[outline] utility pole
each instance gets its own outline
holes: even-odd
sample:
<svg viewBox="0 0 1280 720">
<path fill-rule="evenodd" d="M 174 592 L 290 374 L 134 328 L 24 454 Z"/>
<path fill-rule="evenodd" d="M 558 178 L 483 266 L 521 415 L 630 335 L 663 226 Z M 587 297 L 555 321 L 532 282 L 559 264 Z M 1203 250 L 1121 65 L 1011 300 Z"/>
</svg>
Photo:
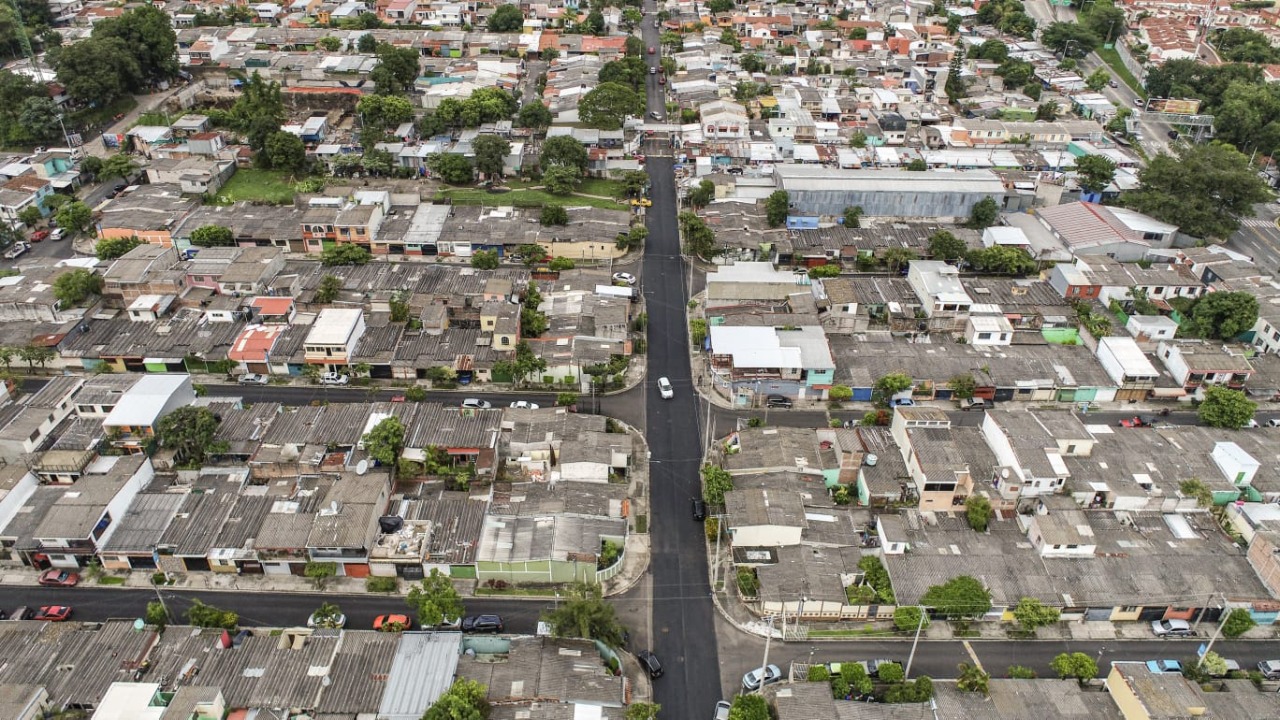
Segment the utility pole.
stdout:
<svg viewBox="0 0 1280 720">
<path fill-rule="evenodd" d="M 1213 635 L 1204 650 L 1204 652 L 1199 654 L 1199 659 L 1196 665 L 1196 669 L 1201 667 L 1207 654 L 1211 651 L 1214 644 L 1219 637 L 1227 620 L 1230 615 L 1225 606 L 1225 600 L 1222 607 L 1224 611 L 1221 620 L 1218 624 Z"/>
<path fill-rule="evenodd" d="M 160 603 L 165 616 L 166 623 L 172 620 L 173 618 L 162 595 L 159 585 L 153 582 L 153 588 L 155 591 L 158 602 Z M 165 573 L 165 577 L 167 578 L 169 574 Z"/>
<path fill-rule="evenodd" d="M 763 688 L 768 665 L 768 659 L 773 627 L 773 616 L 771 615 L 765 618 L 768 624 L 766 641 L 762 663 L 760 667 L 760 689 Z"/>
<path fill-rule="evenodd" d="M 910 679 L 910 672 L 920 636 L 926 616 L 926 612 L 924 606 L 918 606 L 920 611 L 920 618 L 908 659 L 904 672 L 904 680 Z"/>
<path fill-rule="evenodd" d="M 1205 606 L 1201 608 L 1192 627 L 1192 631 L 1197 630 L 1200 623 L 1210 604 L 1211 605 L 1214 598 L 1219 593 L 1211 593 L 1207 600 Z"/>
</svg>

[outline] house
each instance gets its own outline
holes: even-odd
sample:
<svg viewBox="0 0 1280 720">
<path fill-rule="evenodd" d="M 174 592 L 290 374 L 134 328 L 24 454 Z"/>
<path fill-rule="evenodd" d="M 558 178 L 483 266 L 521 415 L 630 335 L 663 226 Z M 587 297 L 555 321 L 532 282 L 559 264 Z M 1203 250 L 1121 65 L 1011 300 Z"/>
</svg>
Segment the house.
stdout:
<svg viewBox="0 0 1280 720">
<path fill-rule="evenodd" d="M 919 299 L 921 308 L 930 320 L 929 329 L 939 331 L 953 331 L 962 327 L 973 303 L 960 281 L 958 267 L 944 262 L 915 260 L 910 262 L 907 277 L 909 283 Z"/>
<path fill-rule="evenodd" d="M 1096 351 L 1097 359 L 1117 388 L 1115 399 L 1119 401 L 1142 401 L 1154 389 L 1160 373 L 1132 337 L 1109 336 L 1099 339 Z"/>
<path fill-rule="evenodd" d="M 1072 473 L 1063 458 L 1075 456 L 1088 456 L 1092 451 L 1094 439 L 1076 416 L 1065 412 L 1037 412 L 1028 417 L 1024 412 L 1015 414 L 1004 410 L 990 410 L 985 414 L 981 428 L 982 438 L 994 454 L 997 470 L 989 479 L 1000 497 L 992 499 L 993 505 L 1012 507 L 1017 499 L 1060 493 Z"/>
<path fill-rule="evenodd" d="M 1151 668 L 1148 663 L 1139 661 L 1119 661 L 1111 663 L 1111 669 L 1104 682 L 1105 688 L 1126 720 L 1170 720 L 1205 715 L 1209 709 L 1197 687 L 1180 672 L 1163 672 Z"/>
<path fill-rule="evenodd" d="M 1036 212 L 1040 222 L 1074 256 L 1104 256 L 1121 261 L 1143 260 L 1152 248 L 1170 248 L 1178 228 L 1137 212 L 1117 207 L 1084 202 L 1077 202 L 1041 208 Z"/>
<path fill-rule="evenodd" d="M 744 106 L 727 100 L 717 100 L 700 106 L 700 121 L 704 139 L 712 141 L 731 140 L 744 140 L 749 138 L 750 118 Z"/>
<path fill-rule="evenodd" d="M 322 365 L 327 369 L 350 364 L 359 342 L 365 331 L 365 322 L 362 309 L 329 308 L 323 310 L 318 314 L 304 342 L 305 363 Z"/>
<path fill-rule="evenodd" d="M 53 184 L 47 179 L 35 174 L 23 174 L 9 180 L 0 185 L 0 218 L 13 226 L 22 225 L 18 217 L 27 207 L 36 207 L 40 212 L 42 217 L 48 215 L 49 211 L 44 204 L 46 200 L 54 191 Z"/>
<path fill-rule="evenodd" d="M 918 407 L 900 407 L 895 409 L 891 425 L 891 431 L 916 491 L 919 509 L 946 512 L 951 512 L 962 506 L 974 487 L 969 465 L 952 435 L 950 422 L 945 413 L 937 409 Z"/>
<path fill-rule="evenodd" d="M 97 224 L 97 235 L 99 239 L 128 238 L 136 237 L 143 242 L 168 248 L 173 246 L 172 230 L 201 203 L 197 197 L 185 196 L 181 187 L 171 184 L 139 186 L 113 200 L 101 211 L 102 215 Z"/>
<path fill-rule="evenodd" d="M 10 403 L 4 410 L 4 424 L 0 428 L 0 460 L 20 466 L 24 466 L 24 459 L 41 449 L 52 433 L 75 409 L 74 398 L 86 382 L 85 378 L 73 376 L 55 377 L 22 403 Z"/>
<path fill-rule="evenodd" d="M 791 492 L 752 488 L 741 490 L 733 490 L 725 494 L 725 517 L 723 522 L 734 547 L 778 547 L 799 545 L 806 522 L 806 513 L 799 494 Z"/>
<path fill-rule="evenodd" d="M 131 453 L 142 452 L 143 448 L 156 434 L 158 422 L 172 411 L 192 404 L 196 397 L 191 377 L 184 374 L 156 374 L 141 376 L 129 390 L 122 395 L 102 422 L 102 426 L 112 439 L 113 444 Z"/>
<path fill-rule="evenodd" d="M 1101 291 L 1101 286 L 1088 272 L 1089 266 L 1079 259 L 1071 263 L 1056 263 L 1048 272 L 1048 283 L 1064 298 L 1070 300 L 1089 300 L 1098 298 Z"/>
<path fill-rule="evenodd" d="M 1077 262 L 1100 288 L 1098 297 L 1104 304 L 1114 300 L 1127 307 L 1139 294 L 1163 309 L 1170 309 L 1166 300 L 1177 297 L 1196 299 L 1207 291 L 1206 285 L 1185 266 L 1161 263 L 1145 268 L 1136 263 L 1125 263 L 1109 257 L 1095 256 Z"/>
<path fill-rule="evenodd" d="M 182 295 L 186 287 L 186 274 L 179 264 L 179 256 L 176 248 L 153 244 L 144 244 L 136 247 L 114 261 L 104 274 L 102 296 L 110 304 L 123 307 L 145 294 L 168 295 Z"/>
<path fill-rule="evenodd" d="M 340 576 L 365 577 L 369 574 L 369 558 L 379 532 L 378 518 L 386 513 L 390 486 L 390 472 L 385 470 L 372 470 L 366 473 L 343 472 L 325 493 L 314 518 L 305 544 L 308 560 L 315 562 L 335 562 Z"/>
<path fill-rule="evenodd" d="M 230 160 L 215 160 L 202 157 L 178 158 L 154 158 L 145 169 L 150 184 L 166 184 L 177 185 L 183 194 L 196 195 L 215 194 L 236 171 L 236 164 Z"/>
<path fill-rule="evenodd" d="M 1177 340 L 1172 339 L 1159 342 L 1155 353 L 1176 382 L 1191 394 L 1206 386 L 1217 385 L 1237 389 L 1241 389 L 1253 373 L 1253 367 L 1243 352 L 1232 352 L 1227 346 L 1195 340 Z"/>
<path fill-rule="evenodd" d="M 245 247 L 236 249 L 232 260 L 217 277 L 217 287 L 220 293 L 235 297 L 259 295 L 267 291 L 269 285 L 285 268 L 285 253 L 283 249 L 275 247 Z"/>
<path fill-rule="evenodd" d="M 245 373 L 267 375 L 271 374 L 272 351 L 277 341 L 287 328 L 286 324 L 263 324 L 246 326 L 237 337 L 231 349 L 227 354 L 227 359 L 237 363 L 237 369 Z"/>
<path fill-rule="evenodd" d="M 824 332 L 816 321 L 806 326 L 779 326 L 769 327 L 716 325 L 709 328 L 708 340 L 710 356 L 712 385 L 717 391 L 739 403 L 759 404 L 765 395 L 776 394 L 800 398 L 811 397 L 822 398 L 832 384 L 836 367 Z"/>
</svg>

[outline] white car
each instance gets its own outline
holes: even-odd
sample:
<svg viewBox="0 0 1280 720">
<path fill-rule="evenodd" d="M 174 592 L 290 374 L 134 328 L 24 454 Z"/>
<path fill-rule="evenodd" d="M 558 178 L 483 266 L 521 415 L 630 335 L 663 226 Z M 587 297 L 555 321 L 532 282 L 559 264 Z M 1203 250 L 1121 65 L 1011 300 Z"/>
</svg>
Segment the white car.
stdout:
<svg viewBox="0 0 1280 720">
<path fill-rule="evenodd" d="M 537 404 L 522 400 L 520 401 L 512 401 L 508 407 L 516 409 L 522 409 L 537 410 L 540 406 Z"/>
<path fill-rule="evenodd" d="M 65 230 L 62 228 L 54 228 L 51 232 L 49 238 L 52 241 L 58 241 L 62 240 L 65 236 Z"/>
<path fill-rule="evenodd" d="M 617 272 L 612 275 L 612 278 L 615 283 L 623 283 L 629 286 L 636 284 L 636 277 L 630 273 L 622 272 Z"/>
<path fill-rule="evenodd" d="M 660 377 L 657 382 L 660 395 L 663 399 L 672 399 L 674 396 L 674 392 L 673 387 L 669 379 L 665 377 Z"/>
<path fill-rule="evenodd" d="M 489 401 L 473 398 L 467 398 L 461 403 L 461 407 L 465 409 L 491 409 L 492 405 Z"/>
<path fill-rule="evenodd" d="M 242 376 L 238 379 L 238 383 L 244 385 L 265 385 L 269 383 L 269 379 L 268 376 L 259 374 L 247 374 Z"/>
<path fill-rule="evenodd" d="M 349 380 L 349 376 L 345 374 L 342 374 L 335 372 L 324 373 L 320 378 L 320 383 L 327 385 L 347 385 Z"/>
<path fill-rule="evenodd" d="M 732 706 L 730 702 L 722 700 L 716 703 L 715 709 L 714 720 L 728 720 Z"/>
</svg>

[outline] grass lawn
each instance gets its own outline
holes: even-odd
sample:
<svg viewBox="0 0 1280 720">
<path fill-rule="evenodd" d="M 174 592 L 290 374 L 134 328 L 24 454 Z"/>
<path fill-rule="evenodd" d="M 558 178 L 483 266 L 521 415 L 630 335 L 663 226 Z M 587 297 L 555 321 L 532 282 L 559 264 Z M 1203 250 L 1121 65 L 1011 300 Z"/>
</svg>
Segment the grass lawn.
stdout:
<svg viewBox="0 0 1280 720">
<path fill-rule="evenodd" d="M 1096 50 L 1097 55 L 1109 68 L 1116 78 L 1123 82 L 1140 96 L 1145 97 L 1147 93 L 1136 78 L 1123 63 L 1117 51 L 1113 48 L 1100 48 Z"/>
<path fill-rule="evenodd" d="M 863 628 L 853 629 L 823 630 L 812 630 L 808 633 L 809 637 L 861 637 L 865 636 L 886 637 L 896 637 L 898 634 L 895 630 L 879 628 L 869 625 Z"/>
<path fill-rule="evenodd" d="M 124 585 L 126 580 L 124 577 L 114 576 L 105 576 L 98 580 L 98 585 Z"/>
<path fill-rule="evenodd" d="M 578 189 L 579 193 L 594 195 L 613 198 L 622 194 L 620 183 L 613 180 L 594 178 L 588 178 L 583 180 Z"/>
<path fill-rule="evenodd" d="M 498 589 L 481 586 L 475 588 L 474 594 L 478 596 L 541 596 L 554 597 L 557 591 L 553 588 L 538 588 L 510 587 L 503 589 Z"/>
<path fill-rule="evenodd" d="M 500 193 L 491 193 L 483 188 L 469 187 L 444 187 L 437 194 L 438 199 L 451 199 L 453 203 L 460 205 L 503 206 L 534 207 L 550 204 L 556 204 L 570 206 L 580 206 L 584 205 L 609 210 L 623 210 L 629 207 L 614 201 L 576 195 L 561 197 L 542 190 L 521 189 L 519 185 L 512 183 L 512 192 Z"/>
<path fill-rule="evenodd" d="M 257 201 L 275 204 L 287 204 L 292 202 L 295 194 L 291 177 L 281 172 L 256 168 L 239 169 L 217 193 L 217 204 L 231 204 L 238 201 Z"/>
</svg>

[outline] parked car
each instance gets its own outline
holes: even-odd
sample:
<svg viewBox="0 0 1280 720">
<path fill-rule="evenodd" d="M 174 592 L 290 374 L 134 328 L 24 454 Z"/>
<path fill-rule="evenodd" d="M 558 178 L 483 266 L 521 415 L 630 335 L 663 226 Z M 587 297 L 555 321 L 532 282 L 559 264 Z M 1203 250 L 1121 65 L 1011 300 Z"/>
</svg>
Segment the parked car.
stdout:
<svg viewBox="0 0 1280 720">
<path fill-rule="evenodd" d="M 29 238 L 30 242 L 34 243 L 38 243 L 48 238 L 50 234 L 48 230 L 38 230 L 33 232 L 32 232 Z"/>
<path fill-rule="evenodd" d="M 657 72 L 657 68 L 655 67 L 650 67 L 649 70 L 649 74 L 654 76 Z"/>
<path fill-rule="evenodd" d="M 1118 82 L 1114 80 L 1110 80 L 1108 83 L 1109 87 L 1113 88 L 1118 88 Z"/>
<path fill-rule="evenodd" d="M 623 283 L 629 286 L 633 286 L 636 282 L 636 278 L 633 274 L 624 272 L 617 272 L 612 275 L 612 280 L 616 283 Z"/>
<path fill-rule="evenodd" d="M 659 84 L 664 86 L 666 81 L 665 76 L 661 76 L 660 78 L 659 76 Z"/>
<path fill-rule="evenodd" d="M 1280 427 L 1280 419 L 1273 418 L 1268 420 L 1264 423 L 1268 427 Z"/>
<path fill-rule="evenodd" d="M 1120 420 L 1118 424 L 1122 427 L 1130 428 L 1143 427 L 1150 427 L 1154 422 L 1153 418 L 1142 416 L 1136 416 Z"/>
<path fill-rule="evenodd" d="M 462 401 L 461 407 L 465 409 L 491 409 L 492 407 L 491 402 L 475 398 L 467 398 Z"/>
<path fill-rule="evenodd" d="M 323 607 L 312 613 L 307 620 L 307 627 L 315 628 L 340 629 L 344 627 L 347 621 L 345 614 L 337 610 L 336 606 L 329 605 L 328 607 Z"/>
<path fill-rule="evenodd" d="M 959 406 L 960 410 L 965 411 L 976 409 L 985 410 L 987 406 L 985 399 L 979 398 L 963 398 L 959 400 Z"/>
<path fill-rule="evenodd" d="M 17 242 L 4 253 L 4 258 L 10 260 L 15 259 L 30 250 L 30 244 L 26 242 Z"/>
<path fill-rule="evenodd" d="M 647 671 L 651 678 L 657 679 L 663 675 L 663 667 L 655 654 L 648 650 L 641 650 L 635 654 L 642 668 Z"/>
<path fill-rule="evenodd" d="M 324 373 L 320 378 L 320 383 L 326 385 L 347 385 L 349 380 L 348 375 L 335 372 Z"/>
<path fill-rule="evenodd" d="M 406 395 L 400 394 L 391 396 L 390 402 L 395 403 L 401 403 L 406 402 Z"/>
<path fill-rule="evenodd" d="M 13 611 L 7 614 L 7 618 L 13 620 L 33 620 L 36 614 L 36 609 L 28 606 L 20 606 Z"/>
<path fill-rule="evenodd" d="M 904 397 L 902 398 L 893 398 L 890 402 L 890 406 L 895 407 L 908 407 L 916 405 L 910 397 Z"/>
<path fill-rule="evenodd" d="M 771 664 L 765 667 L 757 668 L 745 674 L 742 680 L 742 685 L 745 691 L 752 692 L 760 689 L 765 685 L 771 684 L 782 680 L 782 672 L 778 666 Z"/>
<path fill-rule="evenodd" d="M 889 664 L 897 664 L 901 666 L 900 662 L 894 660 L 879 658 L 859 662 L 864 668 L 869 676 L 873 678 L 878 678 L 880 669 L 882 667 Z"/>
<path fill-rule="evenodd" d="M 522 400 L 510 402 L 509 408 L 536 410 L 540 407 L 538 404 Z"/>
<path fill-rule="evenodd" d="M 785 396 L 772 394 L 767 396 L 766 401 L 766 407 L 771 408 L 783 408 L 788 409 L 793 407 L 793 401 Z"/>
<path fill-rule="evenodd" d="M 64 621 L 70 618 L 72 612 L 72 608 L 68 606 L 53 605 L 49 606 L 41 606 L 32 619 L 37 620 L 55 622 Z"/>
<path fill-rule="evenodd" d="M 649 47 L 648 48 L 648 54 L 650 55 L 654 55 L 655 53 L 655 47 L 651 46 Z"/>
<path fill-rule="evenodd" d="M 696 521 L 702 521 L 706 519 L 707 513 L 707 506 L 704 500 L 696 497 L 692 502 L 692 508 L 693 516 Z"/>
<path fill-rule="evenodd" d="M 463 633 L 501 633 L 504 629 L 504 625 L 500 616 L 491 614 L 472 616 L 465 617 L 462 622 L 461 629 Z"/>
<path fill-rule="evenodd" d="M 663 399 L 672 399 L 674 396 L 674 392 L 673 387 L 669 379 L 665 377 L 660 377 L 657 382 L 660 395 Z"/>
<path fill-rule="evenodd" d="M 1257 668 L 1267 680 L 1276 680 L 1280 679 L 1280 660 L 1265 660 L 1258 663 Z"/>
<path fill-rule="evenodd" d="M 265 385 L 269 383 L 269 377 L 265 375 L 251 373 L 242 376 L 238 379 L 238 383 L 244 385 Z"/>
<path fill-rule="evenodd" d="M 39 577 L 38 581 L 40 585 L 44 586 L 65 587 L 72 587 L 78 584 L 80 578 L 78 574 L 74 572 L 55 568 L 44 571 Z"/>
<path fill-rule="evenodd" d="M 108 198 L 113 199 L 117 197 L 126 189 L 126 185 L 122 184 L 117 184 L 108 194 Z"/>
<path fill-rule="evenodd" d="M 662 118 L 661 114 L 656 111 L 651 111 L 649 114 L 651 118 L 657 120 L 661 120 Z"/>
<path fill-rule="evenodd" d="M 49 239 L 52 241 L 61 241 L 66 237 L 66 233 L 64 229 L 60 228 L 55 228 L 50 232 Z"/>
<path fill-rule="evenodd" d="M 1153 673 L 1181 673 L 1183 668 L 1179 661 L 1171 659 L 1164 659 L 1162 660 L 1151 660 L 1146 662 L 1148 669 Z"/>
<path fill-rule="evenodd" d="M 730 702 L 723 700 L 716 702 L 713 720 L 728 720 L 730 711 L 732 706 Z"/>
<path fill-rule="evenodd" d="M 411 628 L 411 623 L 408 616 L 403 614 L 387 614 L 376 616 L 372 627 L 375 631 L 398 632 L 402 632 Z"/>
<path fill-rule="evenodd" d="M 1237 661 L 1230 659 L 1222 658 L 1225 665 L 1225 671 L 1222 673 L 1217 673 L 1209 672 L 1210 676 L 1215 677 L 1226 677 L 1232 673 L 1239 672 L 1243 669 Z"/>
<path fill-rule="evenodd" d="M 1167 620 L 1152 621 L 1151 625 L 1154 634 L 1159 637 L 1184 637 L 1194 635 L 1194 632 L 1190 626 L 1185 620 L 1175 619 L 1165 619 Z"/>
</svg>

